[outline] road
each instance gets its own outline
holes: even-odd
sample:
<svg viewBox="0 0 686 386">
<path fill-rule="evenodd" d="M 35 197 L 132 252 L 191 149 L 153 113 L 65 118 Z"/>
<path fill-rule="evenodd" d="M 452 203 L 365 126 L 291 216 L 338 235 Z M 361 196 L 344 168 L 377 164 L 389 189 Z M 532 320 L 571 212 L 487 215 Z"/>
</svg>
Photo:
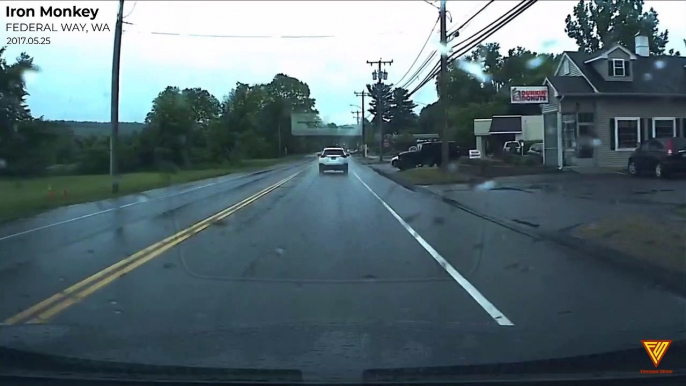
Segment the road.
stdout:
<svg viewBox="0 0 686 386">
<path fill-rule="evenodd" d="M 0 321 L 0 345 L 53 354 L 139 363 L 302 370 L 309 379 L 356 379 L 362 370 L 371 368 L 511 362 L 578 355 L 640 347 L 640 339 L 684 339 L 686 300 L 638 277 L 545 241 L 536 240 L 476 217 L 423 194 L 408 191 L 352 160 L 349 173 L 318 174 L 314 158 L 256 175 L 229 176 L 213 184 L 201 183 L 130 206 L 108 206 L 96 215 L 78 212 L 79 220 L 69 221 L 69 210 L 0 228 Z"/>
</svg>

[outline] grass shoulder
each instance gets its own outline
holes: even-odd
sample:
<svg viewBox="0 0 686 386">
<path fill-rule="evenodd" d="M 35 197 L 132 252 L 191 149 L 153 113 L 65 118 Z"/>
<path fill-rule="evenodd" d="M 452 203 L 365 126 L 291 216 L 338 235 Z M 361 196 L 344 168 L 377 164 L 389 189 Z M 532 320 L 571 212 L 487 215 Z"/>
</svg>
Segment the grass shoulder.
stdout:
<svg viewBox="0 0 686 386">
<path fill-rule="evenodd" d="M 194 181 L 217 177 L 239 172 L 250 172 L 268 168 L 277 164 L 294 160 L 298 157 L 286 157 L 275 159 L 265 159 L 245 160 L 237 163 L 224 165 L 205 165 L 205 167 L 171 172 L 162 172 L 158 171 L 129 173 L 121 175 L 119 194 L 111 194 L 111 179 L 109 175 L 53 175 L 29 178 L 6 178 L 0 179 L 0 223 L 31 216 L 56 207 L 106 199 Z"/>
</svg>

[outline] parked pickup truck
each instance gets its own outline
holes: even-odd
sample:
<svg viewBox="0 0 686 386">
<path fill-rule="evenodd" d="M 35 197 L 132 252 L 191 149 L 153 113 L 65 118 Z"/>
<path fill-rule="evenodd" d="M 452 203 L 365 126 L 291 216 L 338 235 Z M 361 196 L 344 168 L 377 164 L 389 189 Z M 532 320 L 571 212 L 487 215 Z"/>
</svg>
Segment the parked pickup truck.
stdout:
<svg viewBox="0 0 686 386">
<path fill-rule="evenodd" d="M 442 143 L 439 141 L 435 142 L 426 142 L 418 144 L 416 150 L 412 150 L 399 153 L 392 161 L 393 166 L 394 166 L 401 170 L 411 169 L 420 166 L 440 166 L 442 161 L 441 152 Z M 453 142 L 449 142 L 449 160 L 455 160 L 462 156 L 467 154 L 467 151 L 460 148 Z"/>
</svg>

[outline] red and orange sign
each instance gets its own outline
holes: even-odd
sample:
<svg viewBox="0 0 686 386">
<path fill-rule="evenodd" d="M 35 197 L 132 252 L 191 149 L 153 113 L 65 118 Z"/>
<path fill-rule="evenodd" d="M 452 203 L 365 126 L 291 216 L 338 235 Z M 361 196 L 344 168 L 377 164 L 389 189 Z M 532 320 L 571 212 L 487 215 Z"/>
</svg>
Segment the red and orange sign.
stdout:
<svg viewBox="0 0 686 386">
<path fill-rule="evenodd" d="M 641 340 L 641 341 L 651 360 L 657 369 L 660 362 L 663 358 L 667 350 L 672 342 L 672 340 Z"/>
</svg>

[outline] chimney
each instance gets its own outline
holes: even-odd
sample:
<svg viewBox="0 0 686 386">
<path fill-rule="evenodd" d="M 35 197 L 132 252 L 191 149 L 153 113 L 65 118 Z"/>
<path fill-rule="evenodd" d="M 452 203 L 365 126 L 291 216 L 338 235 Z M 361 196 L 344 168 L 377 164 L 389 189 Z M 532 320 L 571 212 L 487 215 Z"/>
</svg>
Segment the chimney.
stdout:
<svg viewBox="0 0 686 386">
<path fill-rule="evenodd" d="M 647 36 L 642 36 L 639 31 L 635 36 L 635 51 L 636 55 L 644 57 L 648 57 L 649 55 L 649 41 Z"/>
</svg>

